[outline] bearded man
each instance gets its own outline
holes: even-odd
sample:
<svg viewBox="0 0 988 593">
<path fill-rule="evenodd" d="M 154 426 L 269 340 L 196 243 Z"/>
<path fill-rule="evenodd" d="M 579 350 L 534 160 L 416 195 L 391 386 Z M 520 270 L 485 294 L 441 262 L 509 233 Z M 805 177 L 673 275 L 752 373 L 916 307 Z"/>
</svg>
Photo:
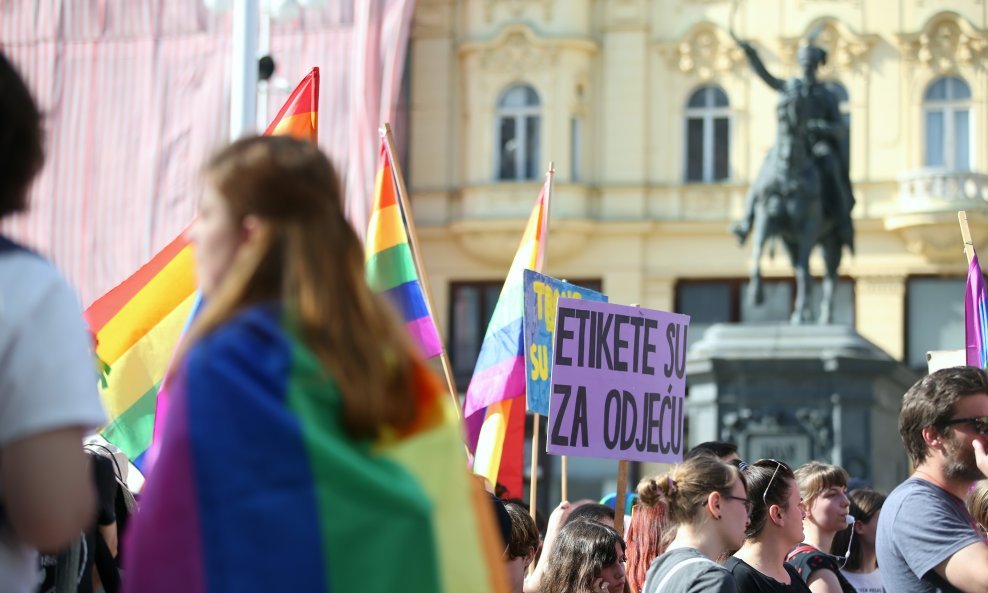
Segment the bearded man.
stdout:
<svg viewBox="0 0 988 593">
<path fill-rule="evenodd" d="M 888 497 L 879 516 L 876 548 L 878 561 L 887 592 L 916 593 L 988 592 L 988 548 L 963 502 L 974 483 L 988 475 L 988 373 L 975 367 L 955 367 L 938 371 L 920 380 L 905 394 L 899 420 L 900 434 L 915 469 L 913 476 L 898 486 Z"/>
</svg>

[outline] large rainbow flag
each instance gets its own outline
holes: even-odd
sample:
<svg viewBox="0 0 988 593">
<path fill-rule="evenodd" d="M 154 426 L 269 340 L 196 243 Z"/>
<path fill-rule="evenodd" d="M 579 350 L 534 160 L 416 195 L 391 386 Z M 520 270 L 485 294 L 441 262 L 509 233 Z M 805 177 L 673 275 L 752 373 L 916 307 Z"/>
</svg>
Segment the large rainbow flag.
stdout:
<svg viewBox="0 0 988 593">
<path fill-rule="evenodd" d="M 525 409 L 526 403 L 524 397 L 526 388 L 523 331 L 523 271 L 528 268 L 541 273 L 545 249 L 552 176 L 550 171 L 534 206 L 486 332 L 464 404 L 464 414 L 467 426 L 468 445 L 474 454 L 474 472 L 485 477 L 493 484 L 499 483 L 507 488 L 511 496 L 521 496 Z"/>
<path fill-rule="evenodd" d="M 145 457 L 167 411 L 169 398 L 166 389 L 161 389 L 174 352 L 193 312 L 198 296 L 192 247 L 185 231 L 134 274 L 91 305 L 84 314 L 95 339 L 97 356 L 105 370 L 100 392 L 110 422 L 101 430 L 102 436 L 117 446 L 141 469 L 145 469 Z M 319 84 L 319 68 L 314 68 L 296 88 L 265 134 L 290 134 L 315 141 Z"/>
<path fill-rule="evenodd" d="M 457 416 L 437 379 L 419 359 L 415 362 L 414 391 L 418 404 L 416 420 L 400 432 L 375 440 L 355 441 L 344 432 L 341 393 L 313 353 L 299 341 L 278 305 L 252 306 L 194 346 L 175 375 L 173 407 L 163 436 L 166 444 L 142 495 L 142 511 L 133 517 L 125 547 L 125 593 L 185 592 L 358 591 L 365 593 L 491 593 L 505 591 L 501 538 L 494 525 L 491 502 L 466 471 Z"/>
<path fill-rule="evenodd" d="M 988 367 L 988 296 L 983 275 L 976 252 L 970 262 L 966 285 L 965 304 L 965 330 L 966 364 L 984 369 Z"/>
<path fill-rule="evenodd" d="M 411 213 L 404 212 L 398 199 L 395 172 L 385 140 L 382 136 L 372 211 L 365 243 L 367 281 L 374 292 L 385 294 L 399 311 L 412 338 L 419 346 L 423 355 L 428 358 L 440 355 L 442 348 L 442 343 L 434 320 L 430 314 L 409 242 L 406 226 L 412 224 Z"/>
</svg>

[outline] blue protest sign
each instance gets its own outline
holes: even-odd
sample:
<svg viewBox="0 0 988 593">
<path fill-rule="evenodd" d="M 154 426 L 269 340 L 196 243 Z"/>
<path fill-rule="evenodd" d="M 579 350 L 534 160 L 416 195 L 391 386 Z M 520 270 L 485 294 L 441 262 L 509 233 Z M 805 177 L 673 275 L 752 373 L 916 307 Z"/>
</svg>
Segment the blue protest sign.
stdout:
<svg viewBox="0 0 988 593">
<path fill-rule="evenodd" d="M 524 273 L 524 339 L 526 370 L 527 409 L 544 416 L 549 415 L 549 403 L 550 383 L 557 304 L 558 298 L 570 298 L 601 302 L 607 302 L 606 295 L 526 269 Z"/>
</svg>

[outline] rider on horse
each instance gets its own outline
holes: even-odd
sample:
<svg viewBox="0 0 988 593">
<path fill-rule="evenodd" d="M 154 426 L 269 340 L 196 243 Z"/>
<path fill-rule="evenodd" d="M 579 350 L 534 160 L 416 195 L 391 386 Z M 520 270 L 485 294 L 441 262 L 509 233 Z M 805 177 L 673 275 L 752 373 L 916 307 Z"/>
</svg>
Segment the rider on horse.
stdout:
<svg viewBox="0 0 988 593">
<path fill-rule="evenodd" d="M 739 41 L 753 69 L 766 84 L 780 92 L 780 105 L 792 103 L 792 93 L 799 93 L 806 110 L 805 138 L 789 137 L 787 142 L 807 142 L 806 150 L 811 155 L 821 181 L 821 192 L 825 211 L 835 223 L 840 242 L 853 252 L 854 229 L 850 213 L 855 203 L 848 174 L 849 158 L 842 140 L 848 132 L 840 113 L 837 99 L 816 77 L 819 66 L 827 61 L 827 52 L 811 43 L 800 47 L 798 58 L 804 76 L 787 81 L 775 77 L 767 71 L 754 48 L 748 42 Z M 755 213 L 755 203 L 759 196 L 755 190 L 758 185 L 757 181 L 748 192 L 744 217 L 732 226 L 732 231 L 737 237 L 740 243 L 744 243 L 752 229 Z M 779 151 L 773 151 L 777 157 Z"/>
</svg>

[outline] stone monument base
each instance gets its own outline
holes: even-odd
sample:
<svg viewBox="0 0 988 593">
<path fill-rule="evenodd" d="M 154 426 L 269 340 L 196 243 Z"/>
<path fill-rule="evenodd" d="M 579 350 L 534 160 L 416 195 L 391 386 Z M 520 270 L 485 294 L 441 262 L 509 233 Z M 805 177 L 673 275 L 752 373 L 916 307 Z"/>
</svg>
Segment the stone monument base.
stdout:
<svg viewBox="0 0 988 593">
<path fill-rule="evenodd" d="M 898 433 L 898 415 L 902 396 L 919 376 L 846 326 L 796 326 L 780 324 L 718 324 L 710 327 L 699 342 L 691 347 L 687 364 L 688 397 L 687 404 L 689 445 L 711 440 L 724 440 L 737 443 L 741 457 L 747 461 L 768 458 L 780 459 L 795 467 L 812 459 L 842 465 L 853 478 L 861 478 L 887 492 L 909 475 L 908 461 Z"/>
</svg>

